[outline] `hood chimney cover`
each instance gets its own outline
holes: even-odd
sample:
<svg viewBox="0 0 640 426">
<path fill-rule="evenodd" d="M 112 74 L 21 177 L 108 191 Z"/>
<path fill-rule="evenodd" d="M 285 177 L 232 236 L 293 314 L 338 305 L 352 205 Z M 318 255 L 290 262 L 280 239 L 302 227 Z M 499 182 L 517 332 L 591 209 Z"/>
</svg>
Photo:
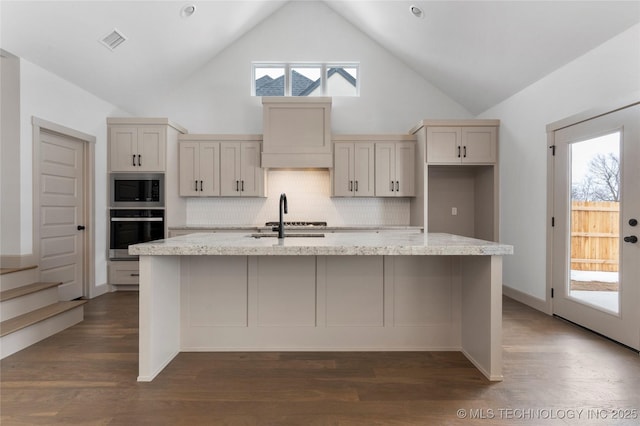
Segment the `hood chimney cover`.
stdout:
<svg viewBox="0 0 640 426">
<path fill-rule="evenodd" d="M 119 30 L 115 29 L 113 31 L 101 39 L 101 43 L 109 49 L 113 51 L 114 50 L 127 39 Z"/>
</svg>

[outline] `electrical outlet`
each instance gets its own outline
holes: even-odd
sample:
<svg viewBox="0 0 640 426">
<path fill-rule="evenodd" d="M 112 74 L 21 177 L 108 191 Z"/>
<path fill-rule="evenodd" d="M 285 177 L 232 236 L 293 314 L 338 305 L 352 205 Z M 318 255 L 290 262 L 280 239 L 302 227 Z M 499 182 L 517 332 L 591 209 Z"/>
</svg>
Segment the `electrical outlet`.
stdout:
<svg viewBox="0 0 640 426">
<path fill-rule="evenodd" d="M 451 211 L 451 215 L 453 216 L 457 216 L 458 212 L 458 211 L 457 207 L 452 207 Z"/>
</svg>

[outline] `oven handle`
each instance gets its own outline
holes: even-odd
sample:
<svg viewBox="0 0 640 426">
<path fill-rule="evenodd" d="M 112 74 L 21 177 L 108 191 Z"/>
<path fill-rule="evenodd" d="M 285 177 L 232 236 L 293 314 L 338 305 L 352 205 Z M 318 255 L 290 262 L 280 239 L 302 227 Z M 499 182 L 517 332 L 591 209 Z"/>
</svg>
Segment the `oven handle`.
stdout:
<svg viewBox="0 0 640 426">
<path fill-rule="evenodd" d="M 113 222 L 160 222 L 164 221 L 164 219 L 160 217 L 154 217 L 152 218 L 111 218 L 112 223 Z"/>
</svg>

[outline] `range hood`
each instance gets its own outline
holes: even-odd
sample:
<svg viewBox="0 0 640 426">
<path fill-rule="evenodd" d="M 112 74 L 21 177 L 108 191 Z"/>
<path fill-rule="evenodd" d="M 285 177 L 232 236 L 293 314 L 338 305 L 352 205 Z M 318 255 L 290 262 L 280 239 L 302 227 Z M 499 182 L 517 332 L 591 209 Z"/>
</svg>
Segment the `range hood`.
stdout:
<svg viewBox="0 0 640 426">
<path fill-rule="evenodd" d="M 333 159 L 331 139 L 331 97 L 263 97 L 263 139 L 261 163 L 262 168 L 333 168 Z"/>
</svg>

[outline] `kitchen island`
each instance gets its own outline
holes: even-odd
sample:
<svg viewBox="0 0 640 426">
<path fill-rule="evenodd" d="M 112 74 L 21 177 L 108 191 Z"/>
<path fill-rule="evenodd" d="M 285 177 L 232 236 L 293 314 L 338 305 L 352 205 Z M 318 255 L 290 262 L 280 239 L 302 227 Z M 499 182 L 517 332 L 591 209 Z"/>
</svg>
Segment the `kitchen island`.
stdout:
<svg viewBox="0 0 640 426">
<path fill-rule="evenodd" d="M 447 234 L 429 234 L 399 231 L 388 233 L 364 232 L 301 236 L 288 235 L 284 240 L 265 235 L 243 233 L 193 234 L 131 246 L 129 252 L 140 257 L 140 310 L 139 381 L 151 381 L 180 351 L 461 351 L 490 380 L 502 380 L 501 339 L 502 256 L 514 253 L 512 246 Z"/>
</svg>

